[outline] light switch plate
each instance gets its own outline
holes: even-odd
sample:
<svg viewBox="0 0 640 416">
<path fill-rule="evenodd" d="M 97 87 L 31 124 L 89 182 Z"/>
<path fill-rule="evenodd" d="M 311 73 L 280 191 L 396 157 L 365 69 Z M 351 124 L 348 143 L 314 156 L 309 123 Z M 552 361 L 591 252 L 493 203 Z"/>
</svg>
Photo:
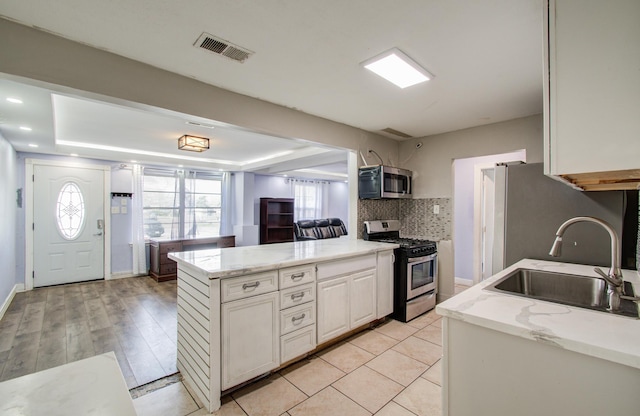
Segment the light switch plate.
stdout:
<svg viewBox="0 0 640 416">
<path fill-rule="evenodd" d="M 434 205 L 433 208 L 433 213 L 435 214 L 439 214 L 439 207 L 440 209 L 439 205 Z"/>
</svg>

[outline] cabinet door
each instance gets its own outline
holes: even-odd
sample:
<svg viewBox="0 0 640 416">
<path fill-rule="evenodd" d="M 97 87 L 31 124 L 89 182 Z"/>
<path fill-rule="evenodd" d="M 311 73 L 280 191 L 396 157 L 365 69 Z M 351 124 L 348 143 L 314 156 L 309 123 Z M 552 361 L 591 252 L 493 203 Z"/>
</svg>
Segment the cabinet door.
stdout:
<svg viewBox="0 0 640 416">
<path fill-rule="evenodd" d="M 279 346 L 280 342 L 279 331 L 279 296 L 278 291 L 261 295 L 222 304 L 222 390 L 227 389 L 271 370 L 279 366 Z"/>
<path fill-rule="evenodd" d="M 376 316 L 376 269 L 353 274 L 350 278 L 350 328 L 352 329 L 365 324 L 374 320 Z"/>
<path fill-rule="evenodd" d="M 546 139 L 546 172 L 552 175 L 640 169 L 639 149 L 640 125 L 640 83 L 638 79 L 640 64 L 640 2 L 636 0 L 609 2 L 597 0 L 568 1 L 564 0 L 549 0 L 548 52 L 549 78 L 548 82 L 550 99 L 548 107 Z"/>
<path fill-rule="evenodd" d="M 377 295 L 376 318 L 379 319 L 393 313 L 394 277 L 394 256 L 393 251 L 378 252 L 378 254 L 376 276 L 377 284 L 376 291 Z"/>
<path fill-rule="evenodd" d="M 345 277 L 324 281 L 318 283 L 317 298 L 317 318 L 318 344 L 329 340 L 337 336 L 346 332 L 350 329 L 349 286 L 350 277 Z"/>
</svg>

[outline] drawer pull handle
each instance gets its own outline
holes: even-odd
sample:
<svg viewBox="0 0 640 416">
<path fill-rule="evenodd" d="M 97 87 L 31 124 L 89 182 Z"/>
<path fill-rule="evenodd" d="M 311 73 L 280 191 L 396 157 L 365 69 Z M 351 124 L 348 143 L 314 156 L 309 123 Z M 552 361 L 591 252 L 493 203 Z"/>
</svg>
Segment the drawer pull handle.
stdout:
<svg viewBox="0 0 640 416">
<path fill-rule="evenodd" d="M 296 317 L 292 317 L 292 319 L 291 319 L 294 324 L 297 322 L 295 321 L 303 320 L 305 318 L 306 314 L 304 313 L 301 315 Z"/>
<path fill-rule="evenodd" d="M 251 288 L 256 288 L 261 284 L 259 283 L 261 282 L 257 281 L 253 283 L 246 283 L 242 285 L 243 290 L 245 290 Z"/>
<path fill-rule="evenodd" d="M 291 276 L 291 280 L 296 281 L 297 281 L 303 278 L 305 273 L 303 272 L 299 272 L 301 273 L 292 274 Z"/>
<path fill-rule="evenodd" d="M 301 299 L 305 296 L 304 292 L 299 292 L 301 293 L 293 294 L 291 296 L 291 300 Z"/>
</svg>

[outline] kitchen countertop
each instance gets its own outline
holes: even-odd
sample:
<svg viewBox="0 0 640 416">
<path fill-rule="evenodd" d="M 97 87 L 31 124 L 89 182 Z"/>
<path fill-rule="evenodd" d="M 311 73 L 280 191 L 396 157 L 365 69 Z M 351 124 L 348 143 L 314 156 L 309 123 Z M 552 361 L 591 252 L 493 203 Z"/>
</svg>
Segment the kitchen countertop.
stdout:
<svg viewBox="0 0 640 416">
<path fill-rule="evenodd" d="M 135 416 L 136 412 L 116 358 L 113 352 L 104 354 L 23 376 L 0 383 L 0 414 L 17 415 L 108 415 Z"/>
<path fill-rule="evenodd" d="M 316 262 L 328 261 L 397 248 L 397 244 L 367 241 L 360 239 L 353 239 L 344 237 L 318 240 L 250 246 L 244 246 L 186 252 L 169 253 L 168 257 L 177 262 L 182 267 L 194 269 L 198 272 L 205 272 L 209 279 L 215 279 L 235 276 Z"/>
<path fill-rule="evenodd" d="M 436 312 L 443 316 L 527 339 L 640 369 L 640 320 L 596 311 L 517 296 L 488 291 L 483 289 L 518 268 L 525 268 L 598 277 L 591 266 L 536 260 L 525 259 L 507 268 L 501 272 L 436 306 Z M 640 291 L 640 278 L 635 270 L 623 270 L 623 279 L 632 283 L 636 294 Z"/>
</svg>

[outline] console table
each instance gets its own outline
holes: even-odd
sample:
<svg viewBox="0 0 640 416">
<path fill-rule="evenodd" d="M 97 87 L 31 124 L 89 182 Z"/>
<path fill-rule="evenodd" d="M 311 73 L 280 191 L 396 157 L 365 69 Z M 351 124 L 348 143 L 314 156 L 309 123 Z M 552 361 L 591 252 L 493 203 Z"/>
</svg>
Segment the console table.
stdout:
<svg viewBox="0 0 640 416">
<path fill-rule="evenodd" d="M 150 239 L 150 268 L 149 275 L 158 282 L 177 279 L 177 267 L 176 262 L 168 258 L 167 254 L 171 252 L 175 252 L 201 250 L 214 248 L 235 247 L 235 236 L 225 236 L 201 238 L 171 239 Z"/>
</svg>

